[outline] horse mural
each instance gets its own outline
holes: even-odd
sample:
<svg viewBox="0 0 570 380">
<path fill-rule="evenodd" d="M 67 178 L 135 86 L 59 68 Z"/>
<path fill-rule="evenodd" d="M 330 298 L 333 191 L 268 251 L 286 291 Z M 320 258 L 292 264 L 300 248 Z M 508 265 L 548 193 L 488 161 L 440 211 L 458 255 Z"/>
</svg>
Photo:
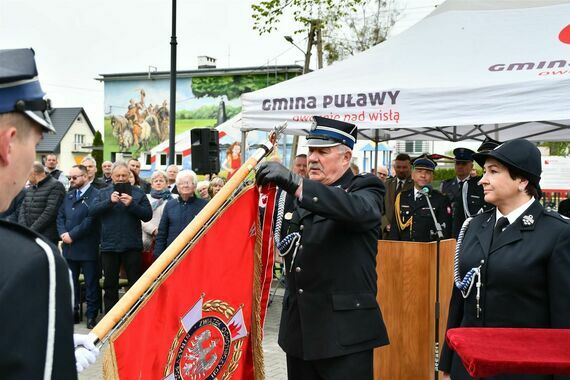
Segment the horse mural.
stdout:
<svg viewBox="0 0 570 380">
<path fill-rule="evenodd" d="M 147 150 L 151 147 L 153 143 L 157 144 L 168 138 L 169 112 L 166 99 L 160 107 L 157 103 L 145 105 L 145 100 L 146 94 L 144 89 L 137 89 L 140 97 L 139 101 L 131 98 L 127 107 L 127 112 L 123 115 L 111 115 L 111 121 L 112 135 L 116 141 L 121 152 L 128 151 L 132 149 L 136 151 Z"/>
</svg>

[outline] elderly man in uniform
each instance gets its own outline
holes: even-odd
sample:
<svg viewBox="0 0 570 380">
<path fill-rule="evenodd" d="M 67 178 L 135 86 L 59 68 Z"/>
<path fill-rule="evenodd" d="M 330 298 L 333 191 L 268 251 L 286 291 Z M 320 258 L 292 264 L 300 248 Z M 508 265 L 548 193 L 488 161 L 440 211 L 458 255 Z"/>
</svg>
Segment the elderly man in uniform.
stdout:
<svg viewBox="0 0 570 380">
<path fill-rule="evenodd" d="M 386 192 L 384 200 L 384 214 L 382 217 L 382 239 L 389 239 L 390 233 L 392 226 L 392 221 L 394 214 L 394 204 L 396 197 L 399 193 L 413 188 L 413 181 L 411 178 L 411 159 L 409 155 L 405 153 L 401 153 L 396 156 L 394 163 L 395 176 L 387 179 L 385 182 Z"/>
<path fill-rule="evenodd" d="M 448 198 L 443 195 L 438 191 L 431 188 L 431 183 L 433 179 L 433 172 L 437 164 L 427 155 L 423 155 L 413 160 L 413 165 L 412 178 L 414 182 L 414 188 L 402 192 L 396 196 L 395 205 L 394 216 L 392 220 L 392 228 L 390 232 L 390 240 L 425 242 L 434 241 L 437 237 L 436 228 L 426 196 L 426 192 L 429 199 L 438 223 L 441 225 L 444 238 L 450 238 L 451 207 Z"/>
<path fill-rule="evenodd" d="M 289 379 L 373 379 L 373 348 L 388 344 L 388 337 L 376 298 L 377 288 L 376 257 L 380 226 L 380 215 L 385 187 L 376 176 L 365 173 L 355 176 L 350 169 L 353 147 L 356 141 L 357 129 L 355 125 L 315 116 L 313 127 L 307 138 L 309 178 L 303 178 L 276 162 L 267 162 L 261 165 L 256 176 L 256 182 L 261 185 L 273 183 L 296 198 L 294 211 L 289 216 L 289 227 L 280 243 L 290 241 L 291 246 L 278 248 L 286 252 L 287 290 L 284 298 L 279 337 L 279 343 L 286 353 Z"/>
<path fill-rule="evenodd" d="M 471 178 L 470 174 L 473 167 L 473 155 L 475 152 L 466 148 L 457 148 L 453 150 L 454 156 L 456 177 L 451 179 L 446 180 L 441 183 L 440 191 L 449 198 L 452 208 L 452 237 L 457 238 L 459 231 L 464 220 L 461 200 L 462 196 L 462 190 L 467 181 Z"/>
<path fill-rule="evenodd" d="M 0 220 L 0 281 L 2 288 L 0 295 L 0 325 L 2 329 L 2 338 L 0 342 L 0 376 L 4 379 L 77 379 L 77 371 L 88 365 L 87 360 L 94 362 L 97 351 L 93 344 L 92 337 L 76 336 L 75 345 L 81 344 L 87 347 L 79 349 L 74 356 L 73 316 L 72 307 L 72 286 L 67 265 L 55 246 L 41 235 L 25 227 Z M 55 132 L 49 118 L 50 102 L 43 99 L 44 95 L 38 79 L 33 50 L 29 49 L 0 50 L 0 187 L 0 211 L 6 210 L 15 196 L 20 192 L 26 180 L 35 157 L 35 147 L 41 141 L 43 132 Z"/>
</svg>

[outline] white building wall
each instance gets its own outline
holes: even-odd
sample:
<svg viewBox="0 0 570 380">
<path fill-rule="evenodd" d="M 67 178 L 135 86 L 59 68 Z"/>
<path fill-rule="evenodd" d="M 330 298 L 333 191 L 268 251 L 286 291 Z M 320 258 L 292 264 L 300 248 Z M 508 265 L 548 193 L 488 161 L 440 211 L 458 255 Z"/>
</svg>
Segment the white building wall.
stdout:
<svg viewBox="0 0 570 380">
<path fill-rule="evenodd" d="M 91 154 L 91 148 L 85 149 L 75 145 L 75 134 L 83 135 L 83 146 L 92 146 L 94 135 L 82 114 L 80 113 L 75 121 L 61 141 L 60 150 L 60 154 L 58 158 L 59 164 L 59 169 L 68 174 L 70 168 L 74 165 L 80 163 L 83 158 Z"/>
</svg>

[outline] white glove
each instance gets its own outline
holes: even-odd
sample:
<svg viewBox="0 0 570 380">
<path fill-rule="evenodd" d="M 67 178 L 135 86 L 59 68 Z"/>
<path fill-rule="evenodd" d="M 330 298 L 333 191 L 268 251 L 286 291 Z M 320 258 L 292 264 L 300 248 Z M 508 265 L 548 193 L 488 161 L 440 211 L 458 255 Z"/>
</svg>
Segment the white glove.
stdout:
<svg viewBox="0 0 570 380">
<path fill-rule="evenodd" d="M 93 343 L 98 339 L 96 335 L 92 333 L 86 334 L 74 334 L 73 338 L 74 338 L 76 365 L 77 372 L 81 372 L 87 368 L 92 364 L 95 363 L 96 359 L 99 354 L 99 349 Z"/>
</svg>

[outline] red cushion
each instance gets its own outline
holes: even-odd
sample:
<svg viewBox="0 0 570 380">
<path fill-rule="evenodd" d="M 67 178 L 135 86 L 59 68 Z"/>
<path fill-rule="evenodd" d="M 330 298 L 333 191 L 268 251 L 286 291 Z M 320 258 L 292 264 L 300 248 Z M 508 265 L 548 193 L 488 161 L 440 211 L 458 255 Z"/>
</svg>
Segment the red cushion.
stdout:
<svg viewBox="0 0 570 380">
<path fill-rule="evenodd" d="M 448 330 L 446 337 L 447 343 L 459 356 L 470 375 L 474 377 L 484 377 L 502 374 L 570 374 L 570 329 L 539 329 L 517 328 L 456 328 Z"/>
</svg>

